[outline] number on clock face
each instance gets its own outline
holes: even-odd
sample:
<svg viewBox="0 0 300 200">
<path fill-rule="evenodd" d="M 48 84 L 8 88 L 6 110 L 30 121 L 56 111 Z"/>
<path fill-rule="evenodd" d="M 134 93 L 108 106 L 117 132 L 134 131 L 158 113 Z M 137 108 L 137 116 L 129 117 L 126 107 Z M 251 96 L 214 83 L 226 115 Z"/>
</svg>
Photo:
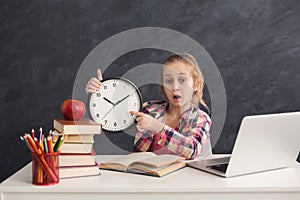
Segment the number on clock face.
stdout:
<svg viewBox="0 0 300 200">
<path fill-rule="evenodd" d="M 125 129 L 129 127 L 134 123 L 134 119 L 129 112 L 130 110 L 136 111 L 140 111 L 142 104 L 142 99 L 140 93 L 135 85 L 129 81 L 125 79 L 121 78 L 116 78 L 112 79 L 108 79 L 102 82 L 102 86 L 100 90 L 96 93 L 92 94 L 89 101 L 89 111 L 92 118 L 96 122 L 101 124 L 103 129 L 108 131 L 115 132 Z"/>
</svg>

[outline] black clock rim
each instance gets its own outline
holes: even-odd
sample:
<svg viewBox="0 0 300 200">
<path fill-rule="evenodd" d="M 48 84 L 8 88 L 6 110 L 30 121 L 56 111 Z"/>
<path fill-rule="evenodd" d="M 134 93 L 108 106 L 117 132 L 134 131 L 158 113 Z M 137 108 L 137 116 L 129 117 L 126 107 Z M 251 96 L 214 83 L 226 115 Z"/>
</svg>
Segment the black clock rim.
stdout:
<svg viewBox="0 0 300 200">
<path fill-rule="evenodd" d="M 134 83 L 127 79 L 122 77 L 115 77 L 111 78 L 107 78 L 100 81 L 102 82 L 106 82 L 104 81 L 116 79 L 118 80 L 120 79 L 124 81 L 125 81 L 134 87 L 139 96 L 140 101 L 140 105 L 139 112 L 143 111 L 142 110 L 143 101 L 142 96 L 138 88 Z M 108 132 L 113 133 L 119 133 L 123 131 L 125 131 L 132 127 L 135 123 L 132 123 L 131 125 L 123 129 L 119 130 L 109 130 L 102 127 L 102 124 L 101 127 L 102 129 Z M 92 117 L 90 109 L 90 100 L 93 93 L 89 93 L 87 103 L 88 103 L 87 107 L 89 118 L 96 122 Z"/>
</svg>

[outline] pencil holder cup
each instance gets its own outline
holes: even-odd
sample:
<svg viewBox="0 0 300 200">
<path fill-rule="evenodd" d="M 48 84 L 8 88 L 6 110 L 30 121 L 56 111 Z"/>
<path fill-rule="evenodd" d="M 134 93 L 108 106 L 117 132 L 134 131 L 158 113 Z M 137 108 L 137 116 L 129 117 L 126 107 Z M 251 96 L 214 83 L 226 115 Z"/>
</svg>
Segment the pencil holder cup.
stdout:
<svg viewBox="0 0 300 200">
<path fill-rule="evenodd" d="M 32 159 L 32 184 L 37 185 L 50 185 L 59 183 L 59 152 L 56 152 L 52 153 L 40 153 L 42 154 L 31 153 Z"/>
</svg>

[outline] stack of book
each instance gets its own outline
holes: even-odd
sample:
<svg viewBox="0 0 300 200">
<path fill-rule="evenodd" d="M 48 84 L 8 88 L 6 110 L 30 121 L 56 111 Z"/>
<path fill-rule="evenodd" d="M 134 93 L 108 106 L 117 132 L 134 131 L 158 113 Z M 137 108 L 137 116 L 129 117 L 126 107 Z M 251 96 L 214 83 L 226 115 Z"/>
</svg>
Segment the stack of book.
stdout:
<svg viewBox="0 0 300 200">
<path fill-rule="evenodd" d="M 76 121 L 72 121 L 63 119 L 59 119 L 55 118 L 53 125 L 55 130 L 53 131 L 54 142 L 58 142 L 61 137 L 66 137 L 64 143 L 60 148 L 59 165 L 59 178 L 68 178 L 86 176 L 99 175 L 99 169 L 98 164 L 94 158 L 95 154 L 93 148 L 94 139 L 94 135 L 101 133 L 101 126 L 95 122 L 91 120 L 87 119 L 83 119 Z"/>
</svg>

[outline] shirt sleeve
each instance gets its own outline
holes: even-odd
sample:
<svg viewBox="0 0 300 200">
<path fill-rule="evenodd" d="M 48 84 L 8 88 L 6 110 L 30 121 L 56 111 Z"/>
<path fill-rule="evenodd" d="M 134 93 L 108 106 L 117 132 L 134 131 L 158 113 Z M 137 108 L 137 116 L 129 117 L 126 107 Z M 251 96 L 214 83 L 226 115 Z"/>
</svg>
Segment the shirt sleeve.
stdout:
<svg viewBox="0 0 300 200">
<path fill-rule="evenodd" d="M 135 136 L 134 145 L 134 151 L 137 152 L 144 152 L 148 150 L 153 140 L 153 137 L 149 135 L 152 134 L 148 131 L 144 133 L 139 131 L 137 131 Z"/>
<path fill-rule="evenodd" d="M 209 132 L 211 125 L 211 120 L 209 116 L 205 114 L 199 116 L 194 119 L 190 120 L 191 122 L 184 127 L 181 131 L 181 134 L 174 129 L 166 125 L 164 127 L 161 134 L 161 137 L 158 143 L 174 153 L 187 159 L 193 159 L 199 156 L 203 145 L 204 145 L 207 140 L 209 136 Z"/>
<path fill-rule="evenodd" d="M 142 132 L 137 130 L 135 137 L 134 144 L 134 152 L 144 152 L 148 150 L 153 140 L 153 133 L 149 131 L 146 130 Z M 146 114 L 150 114 L 149 113 L 148 109 L 151 104 L 151 102 L 144 102 L 142 112 Z"/>
</svg>

